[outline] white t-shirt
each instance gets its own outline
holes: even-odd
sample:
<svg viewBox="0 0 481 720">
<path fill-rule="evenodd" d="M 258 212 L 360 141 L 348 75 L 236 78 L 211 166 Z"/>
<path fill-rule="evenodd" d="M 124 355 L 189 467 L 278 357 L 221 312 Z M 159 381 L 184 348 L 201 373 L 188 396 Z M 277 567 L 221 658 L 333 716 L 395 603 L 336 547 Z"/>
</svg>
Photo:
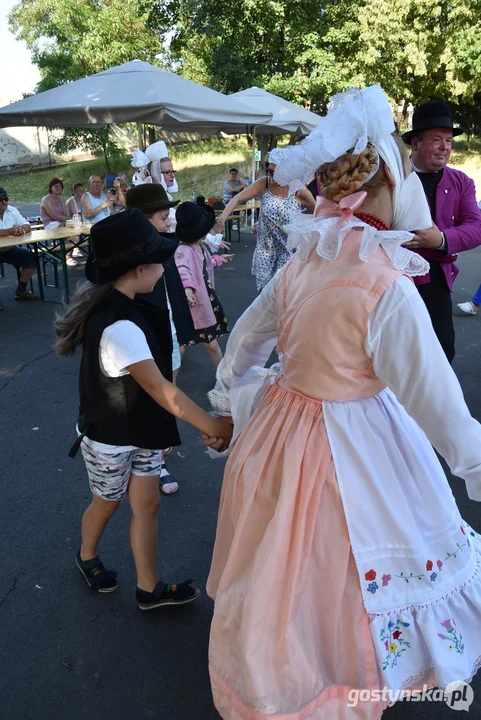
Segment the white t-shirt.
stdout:
<svg viewBox="0 0 481 720">
<path fill-rule="evenodd" d="M 0 218 L 0 229 L 2 230 L 9 229 L 16 225 L 21 225 L 28 224 L 26 220 L 14 206 L 8 205 L 4 213 L 3 218 Z M 6 251 L 11 250 L 11 248 L 5 248 L 2 250 Z"/>
<path fill-rule="evenodd" d="M 106 376 L 115 378 L 130 374 L 126 367 L 141 361 L 153 359 L 145 334 L 134 322 L 126 320 L 120 320 L 104 329 L 100 342 L 99 350 L 100 366 L 102 371 Z M 93 449 L 103 453 L 127 452 L 136 449 L 135 446 L 114 446 L 85 438 L 88 445 Z"/>
</svg>

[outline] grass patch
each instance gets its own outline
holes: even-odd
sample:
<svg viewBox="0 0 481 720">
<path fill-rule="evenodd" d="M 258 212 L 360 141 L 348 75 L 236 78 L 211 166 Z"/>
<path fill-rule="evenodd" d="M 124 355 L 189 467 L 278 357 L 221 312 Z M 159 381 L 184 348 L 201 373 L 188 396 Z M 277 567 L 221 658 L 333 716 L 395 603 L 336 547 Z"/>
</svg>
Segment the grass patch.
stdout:
<svg viewBox="0 0 481 720">
<path fill-rule="evenodd" d="M 251 169 L 251 152 L 245 138 L 216 139 L 190 143 L 180 146 L 171 146 L 170 151 L 175 170 L 178 170 L 177 179 L 179 186 L 179 192 L 176 198 L 182 200 L 190 200 L 193 192 L 206 197 L 222 195 L 222 184 L 227 179 L 229 169 L 234 165 L 239 169 L 241 177 L 250 177 Z M 96 159 L 79 162 L 73 162 L 61 167 L 54 167 L 45 169 L 0 175 L 0 182 L 6 189 L 14 202 L 40 202 L 41 198 L 47 193 L 49 181 L 56 176 L 60 177 L 65 185 L 64 198 L 69 198 L 71 185 L 74 181 L 87 183 L 88 177 L 93 174 L 104 176 L 106 172 L 104 159 Z M 130 164 L 131 156 L 126 155 L 124 160 L 116 164 L 113 169 L 117 172 L 125 171 L 130 178 L 134 171 Z"/>
<path fill-rule="evenodd" d="M 244 136 L 231 139 L 215 139 L 189 143 L 179 146 L 171 146 L 170 150 L 177 176 L 179 191 L 176 198 L 182 200 L 191 200 L 193 192 L 206 197 L 222 195 L 222 185 L 227 178 L 230 167 L 234 166 L 238 168 L 241 176 L 246 179 L 251 175 L 251 151 Z M 87 182 L 88 177 L 93 174 L 104 176 L 106 172 L 104 159 L 96 159 L 82 162 L 73 162 L 61 167 L 0 175 L 0 184 L 5 187 L 14 202 L 39 202 L 47 192 L 49 181 L 57 175 L 63 180 L 65 186 L 64 197 L 69 197 L 71 184 L 75 182 Z M 466 136 L 461 136 L 455 140 L 450 164 L 473 178 L 478 189 L 478 200 L 481 196 L 481 139 L 471 138 L 469 151 L 466 147 Z M 117 172 L 124 171 L 131 177 L 134 169 L 130 166 L 131 155 L 127 156 L 113 168 Z"/>
<path fill-rule="evenodd" d="M 453 141 L 453 150 L 450 161 L 449 163 L 458 167 L 461 166 L 472 167 L 476 169 L 481 169 L 481 138 L 470 138 L 469 149 L 466 148 L 467 140 L 465 136 L 461 135 Z"/>
</svg>

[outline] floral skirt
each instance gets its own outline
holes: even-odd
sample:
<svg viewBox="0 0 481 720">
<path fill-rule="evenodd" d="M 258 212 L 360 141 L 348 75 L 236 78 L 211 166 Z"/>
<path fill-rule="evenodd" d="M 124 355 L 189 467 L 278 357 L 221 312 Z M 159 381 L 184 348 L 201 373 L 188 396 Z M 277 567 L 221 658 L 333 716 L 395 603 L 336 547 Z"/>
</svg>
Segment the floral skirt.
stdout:
<svg viewBox="0 0 481 720">
<path fill-rule="evenodd" d="M 224 311 L 216 292 L 210 281 L 206 282 L 209 293 L 209 297 L 216 320 L 215 324 L 207 328 L 196 329 L 193 339 L 189 342 L 189 346 L 201 343 L 206 343 L 208 344 L 225 334 L 229 332 L 227 321 Z"/>
</svg>

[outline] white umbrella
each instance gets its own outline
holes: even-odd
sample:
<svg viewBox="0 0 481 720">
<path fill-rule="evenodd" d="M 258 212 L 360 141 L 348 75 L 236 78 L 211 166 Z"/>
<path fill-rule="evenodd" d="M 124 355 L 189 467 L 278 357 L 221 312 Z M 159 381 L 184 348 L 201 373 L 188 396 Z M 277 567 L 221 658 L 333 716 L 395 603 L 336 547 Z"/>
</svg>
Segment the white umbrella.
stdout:
<svg viewBox="0 0 481 720">
<path fill-rule="evenodd" d="M 255 178 L 255 136 L 259 134 L 276 134 L 291 133 L 308 134 L 320 123 L 320 116 L 280 97 L 254 86 L 250 88 L 230 95 L 229 97 L 233 98 L 244 104 L 246 108 L 256 109 L 271 114 L 271 118 L 268 122 L 255 125 L 252 130 L 252 182 Z"/>
<path fill-rule="evenodd" d="M 308 134 L 320 123 L 320 116 L 282 98 L 257 87 L 252 87 L 228 96 L 234 98 L 249 108 L 272 115 L 267 123 L 256 124 L 256 134 L 274 134 L 291 133 Z"/>
<path fill-rule="evenodd" d="M 269 122 L 271 113 L 248 106 L 232 98 L 142 61 L 135 60 L 93 75 L 29 97 L 0 109 L 0 127 L 19 126 L 82 127 L 94 125 L 103 126 L 113 123 L 131 122 L 156 124 L 169 131 L 190 131 L 201 132 L 205 129 L 213 130 L 241 126 L 244 133 L 247 126 Z"/>
</svg>

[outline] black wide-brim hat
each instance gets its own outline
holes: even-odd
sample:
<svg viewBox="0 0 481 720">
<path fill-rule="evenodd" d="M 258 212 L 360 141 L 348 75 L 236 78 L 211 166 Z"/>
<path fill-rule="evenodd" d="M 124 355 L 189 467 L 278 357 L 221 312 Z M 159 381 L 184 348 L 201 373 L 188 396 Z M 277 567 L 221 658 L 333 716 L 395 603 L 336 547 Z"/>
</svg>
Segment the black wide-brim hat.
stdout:
<svg viewBox="0 0 481 720">
<path fill-rule="evenodd" d="M 91 250 L 86 264 L 85 271 L 86 279 L 95 284 L 104 284 L 114 281 L 140 265 L 165 263 L 175 252 L 179 243 L 175 235 L 170 236 L 160 235 L 154 226 L 145 216 L 141 210 L 133 208 L 110 216 L 94 224 L 91 229 Z"/>
<path fill-rule="evenodd" d="M 181 240 L 192 243 L 206 236 L 215 224 L 216 218 L 213 208 L 208 205 L 201 205 L 191 202 L 184 202 L 176 209 L 176 233 Z"/>
<path fill-rule="evenodd" d="M 411 145 L 412 138 L 417 132 L 425 130 L 437 128 L 448 129 L 452 132 L 453 137 L 459 136 L 465 132 L 462 128 L 454 128 L 451 111 L 449 105 L 442 101 L 432 100 L 416 108 L 413 115 L 413 129 L 401 135 L 406 145 Z"/>
<path fill-rule="evenodd" d="M 180 201 L 170 201 L 166 191 L 162 185 L 155 183 L 144 183 L 133 187 L 128 190 L 126 194 L 126 204 L 128 208 L 137 208 L 145 212 L 153 212 L 164 209 L 169 209 L 178 205 Z"/>
</svg>

